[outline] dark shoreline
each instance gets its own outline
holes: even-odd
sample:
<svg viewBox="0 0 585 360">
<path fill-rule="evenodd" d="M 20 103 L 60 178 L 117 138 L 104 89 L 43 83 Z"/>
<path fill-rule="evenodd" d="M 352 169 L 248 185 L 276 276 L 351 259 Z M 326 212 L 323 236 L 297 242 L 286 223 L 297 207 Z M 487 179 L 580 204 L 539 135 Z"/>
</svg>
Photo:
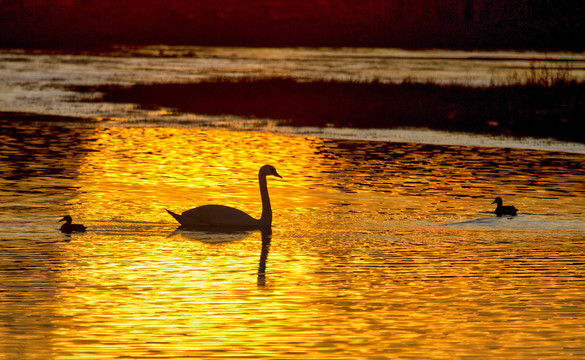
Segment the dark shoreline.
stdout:
<svg viewBox="0 0 585 360">
<path fill-rule="evenodd" d="M 479 87 L 425 83 L 386 84 L 377 82 L 365 83 L 330 81 L 301 82 L 291 79 L 241 79 L 237 81 L 220 79 L 216 81 L 184 84 L 141 84 L 128 87 L 113 86 L 75 87 L 71 89 L 81 93 L 101 93 L 94 101 L 117 103 L 134 103 L 145 109 L 171 108 L 178 112 L 211 115 L 234 115 L 253 118 L 267 118 L 281 120 L 283 125 L 298 126 L 376 128 L 418 127 L 440 130 L 523 137 L 527 136 L 585 143 L 585 84 L 573 82 L 561 82 L 548 85 L 532 84 Z"/>
<path fill-rule="evenodd" d="M 100 119 L 88 117 L 69 116 L 59 115 L 43 114 L 26 112 L 4 111 L 0 111 L 0 122 L 20 121 L 35 122 L 50 122 L 73 123 L 96 123 L 101 121 Z"/>
</svg>

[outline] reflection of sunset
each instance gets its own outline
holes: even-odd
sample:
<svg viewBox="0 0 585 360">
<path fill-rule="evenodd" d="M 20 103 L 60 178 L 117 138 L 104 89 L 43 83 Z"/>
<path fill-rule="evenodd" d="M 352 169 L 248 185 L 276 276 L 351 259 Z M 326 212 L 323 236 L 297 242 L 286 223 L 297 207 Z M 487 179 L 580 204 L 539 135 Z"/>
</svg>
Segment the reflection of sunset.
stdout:
<svg viewBox="0 0 585 360">
<path fill-rule="evenodd" d="M 0 145 L 28 156 L 7 157 L 3 212 L 12 216 L 48 216 L 47 225 L 29 234 L 14 230 L 0 245 L 7 254 L 0 263 L 0 302 L 0 339 L 5 353 L 19 352 L 24 341 L 30 354 L 56 358 L 107 358 L 128 357 L 209 358 L 222 354 L 258 358 L 294 358 L 316 353 L 321 358 L 385 357 L 389 351 L 399 357 L 450 358 L 455 351 L 462 356 L 490 358 L 497 343 L 499 357 L 514 358 L 521 346 L 529 356 L 551 354 L 585 336 L 580 320 L 584 290 L 579 278 L 584 266 L 581 246 L 574 238 L 583 233 L 583 156 L 523 150 L 481 148 L 306 138 L 261 133 L 187 128 L 73 127 L 69 131 L 46 130 L 38 134 L 40 141 L 13 141 L 29 137 L 18 133 Z M 176 223 L 163 209 L 183 210 L 210 203 L 233 206 L 257 216 L 261 213 L 257 174 L 261 164 L 273 164 L 284 179 L 269 178 L 268 184 L 275 218 L 269 244 L 258 231 L 221 234 L 179 230 Z M 65 210 L 88 226 L 86 234 L 67 237 L 59 233 L 56 222 Z M 522 212 L 515 218 L 499 218 L 491 214 L 494 193 L 511 200 Z M 39 171 L 54 174 L 64 189 L 49 187 Z M 41 193 L 25 193 L 23 179 Z M 13 293 L 23 293 L 23 305 L 15 305 Z"/>
<path fill-rule="evenodd" d="M 84 164 L 80 171 L 86 192 L 81 196 L 89 196 L 83 203 L 93 204 L 87 211 L 107 217 L 131 220 L 150 220 L 166 219 L 165 207 L 181 210 L 208 203 L 214 203 L 232 206 L 254 213 L 260 213 L 260 203 L 257 180 L 258 167 L 265 164 L 273 164 L 284 176 L 283 180 L 271 179 L 268 186 L 276 209 L 282 209 L 284 204 L 302 197 L 303 178 L 298 176 L 313 167 L 314 155 L 310 149 L 311 143 L 299 138 L 282 137 L 256 133 L 234 133 L 226 131 L 209 131 L 189 130 L 185 135 L 185 130 L 169 129 L 125 129 L 122 135 L 116 128 L 100 131 Z"/>
<path fill-rule="evenodd" d="M 180 212 L 203 204 L 218 204 L 232 206 L 258 217 L 261 209 L 257 178 L 260 165 L 269 164 L 276 166 L 283 179 L 270 178 L 268 183 L 276 226 L 299 226 L 304 222 L 336 221 L 351 227 L 368 219 L 357 220 L 373 210 L 374 222 L 386 219 L 424 218 L 433 222 L 433 215 L 465 213 L 466 207 L 476 207 L 470 214 L 491 209 L 494 194 L 506 196 L 505 180 L 519 168 L 522 172 L 515 179 L 516 186 L 535 184 L 533 162 L 545 161 L 527 151 L 521 164 L 498 164 L 497 168 L 485 156 L 493 156 L 496 162 L 500 154 L 487 149 L 479 153 L 464 147 L 447 148 L 428 145 L 415 145 L 321 140 L 312 138 L 292 137 L 253 132 L 232 132 L 220 130 L 129 128 L 131 129 L 105 128 L 96 131 L 94 140 L 89 143 L 90 149 L 79 169 L 79 186 L 84 190 L 78 193 L 77 205 L 86 218 L 174 222 L 163 210 L 167 208 Z M 562 204 L 566 212 L 578 204 L 569 199 Z M 539 191 L 556 191 L 554 187 L 547 187 L 546 179 L 541 179 L 543 186 Z M 565 178 L 564 182 L 579 182 L 578 176 Z M 517 201 L 521 200 L 522 191 L 515 194 Z M 477 209 L 478 197 L 482 197 L 481 206 Z M 567 166 L 578 166 L 567 159 Z"/>
</svg>

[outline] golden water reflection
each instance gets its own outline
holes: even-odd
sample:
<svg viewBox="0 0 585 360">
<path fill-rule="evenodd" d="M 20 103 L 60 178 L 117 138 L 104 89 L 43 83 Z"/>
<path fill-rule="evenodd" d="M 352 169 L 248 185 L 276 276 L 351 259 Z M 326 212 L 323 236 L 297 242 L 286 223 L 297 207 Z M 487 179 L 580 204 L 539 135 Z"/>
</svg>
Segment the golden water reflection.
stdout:
<svg viewBox="0 0 585 360">
<path fill-rule="evenodd" d="M 0 354 L 21 359 L 196 358 L 226 357 L 343 359 L 438 358 L 576 359 L 585 357 L 585 327 L 580 319 L 585 307 L 585 254 L 584 156 L 534 151 L 329 140 L 244 132 L 171 128 L 48 127 L 27 125 L 2 135 L 2 228 L 0 266 Z M 268 179 L 275 220 L 272 233 L 250 232 L 216 234 L 181 230 L 164 208 L 181 211 L 207 203 L 221 203 L 260 216 L 257 170 L 263 164 L 273 164 L 284 179 Z M 67 237 L 59 232 L 56 221 L 67 212 L 88 227 L 88 232 Z M 520 209 L 520 216 L 499 218 L 490 213 L 494 196 L 500 196 Z"/>
</svg>

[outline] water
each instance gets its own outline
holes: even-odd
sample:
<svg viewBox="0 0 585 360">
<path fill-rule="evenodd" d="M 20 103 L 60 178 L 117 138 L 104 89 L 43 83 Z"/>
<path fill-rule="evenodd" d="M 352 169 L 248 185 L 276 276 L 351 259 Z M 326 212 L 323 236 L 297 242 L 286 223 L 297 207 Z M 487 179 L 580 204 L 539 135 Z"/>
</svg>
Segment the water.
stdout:
<svg viewBox="0 0 585 360">
<path fill-rule="evenodd" d="M 482 148 L 306 138 L 265 133 L 187 128 L 154 128 L 12 123 L 2 126 L 1 237 L 0 347 L 6 359 L 131 358 L 210 358 L 214 356 L 264 358 L 505 358 L 582 358 L 585 354 L 582 314 L 585 304 L 585 204 L 585 159 L 584 155 L 515 149 Z M 181 231 L 163 208 L 181 211 L 207 202 L 234 205 L 259 217 L 259 198 L 256 180 L 258 166 L 273 163 L 284 178 L 268 180 L 275 215 L 272 237 L 255 232 L 219 234 Z M 90 228 L 86 234 L 60 234 L 57 219 L 68 213 Z M 498 196 L 520 208 L 520 216 L 499 218 L 491 214 L 493 197 Z"/>
<path fill-rule="evenodd" d="M 497 147 L 482 137 L 469 137 L 468 143 L 373 141 L 359 132 L 347 137 L 293 135 L 267 129 L 241 131 L 233 124 L 217 128 L 173 121 L 144 122 L 144 115 L 129 116 L 134 110 L 121 111 L 109 104 L 97 104 L 119 115 L 119 121 L 101 122 L 0 121 L 0 359 L 239 358 L 270 359 L 467 359 L 584 359 L 585 327 L 581 318 L 585 307 L 585 150 L 574 143 L 570 152 L 528 142 L 527 146 L 504 139 Z M 284 179 L 268 179 L 274 213 L 273 233 L 249 232 L 215 233 L 180 230 L 164 208 L 179 212 L 204 203 L 230 204 L 257 216 L 261 213 L 256 174 L 261 164 L 273 164 Z M 37 82 L 13 73 L 31 93 L 3 91 L 3 109 L 13 111 L 30 101 L 28 109 L 80 116 L 88 105 L 62 97 L 36 92 Z M 60 234 L 58 220 L 66 214 L 89 227 L 85 234 Z M 495 217 L 491 202 L 497 196 L 520 209 L 518 217 Z M 18 54 L 30 61 L 61 63 L 62 58 L 85 59 L 65 54 Z M 132 63 L 132 57 L 117 59 L 102 55 L 106 74 L 118 63 Z M 161 58 L 155 56 L 134 59 L 137 63 Z M 87 82 L 98 82 L 90 71 Z M 13 103 L 7 94 L 19 94 Z M 442 139 L 441 132 L 428 134 Z"/>
</svg>

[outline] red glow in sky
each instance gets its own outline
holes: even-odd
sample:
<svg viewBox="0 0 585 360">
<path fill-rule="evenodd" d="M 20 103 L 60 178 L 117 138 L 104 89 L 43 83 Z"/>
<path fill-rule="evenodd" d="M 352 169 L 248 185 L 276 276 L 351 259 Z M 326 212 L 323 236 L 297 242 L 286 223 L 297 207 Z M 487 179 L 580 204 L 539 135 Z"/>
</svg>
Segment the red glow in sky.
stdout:
<svg viewBox="0 0 585 360">
<path fill-rule="evenodd" d="M 582 19 L 585 14 L 585 6 L 572 7 L 548 0 L 540 1 L 537 7 L 527 0 L 285 0 L 255 0 L 250 1 L 230 0 L 155 0 L 146 2 L 141 0 L 0 0 L 0 46 L 88 46 L 127 43 L 142 44 L 152 43 L 206 45 L 339 46 L 387 46 L 412 48 L 421 47 L 470 47 L 569 48 L 579 46 L 584 30 Z"/>
</svg>

